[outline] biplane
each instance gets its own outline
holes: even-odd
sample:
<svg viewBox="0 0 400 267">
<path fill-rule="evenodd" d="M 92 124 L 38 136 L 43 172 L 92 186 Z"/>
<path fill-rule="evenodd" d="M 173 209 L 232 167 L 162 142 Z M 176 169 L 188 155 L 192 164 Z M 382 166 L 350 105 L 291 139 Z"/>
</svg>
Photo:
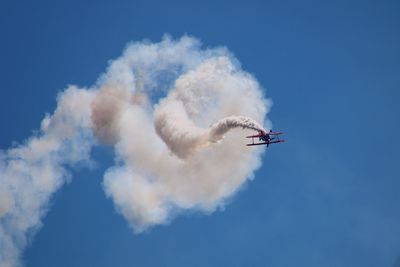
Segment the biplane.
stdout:
<svg viewBox="0 0 400 267">
<path fill-rule="evenodd" d="M 286 141 L 284 140 L 279 138 L 279 135 L 283 134 L 283 132 L 274 132 L 271 130 L 268 132 L 261 131 L 256 135 L 246 136 L 246 138 L 251 138 L 252 140 L 252 142 L 248 144 L 245 145 L 249 146 L 262 145 L 267 145 L 267 147 L 271 144 L 278 143 Z M 256 141 L 253 139 L 257 139 L 258 137 L 258 142 L 254 142 Z"/>
</svg>

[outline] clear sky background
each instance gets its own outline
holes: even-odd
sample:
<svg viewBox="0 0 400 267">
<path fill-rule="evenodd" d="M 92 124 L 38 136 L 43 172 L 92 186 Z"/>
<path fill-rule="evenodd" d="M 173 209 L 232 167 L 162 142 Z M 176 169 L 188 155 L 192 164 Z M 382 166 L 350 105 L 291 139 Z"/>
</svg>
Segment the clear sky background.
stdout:
<svg viewBox="0 0 400 267">
<path fill-rule="evenodd" d="M 263 157 L 263 164 L 252 181 L 239 192 L 225 209 L 209 216 L 197 213 L 180 216 L 167 226 L 158 226 L 143 234 L 134 235 L 123 217 L 117 214 L 110 199 L 105 198 L 101 184 L 103 173 L 113 160 L 112 150 L 98 147 L 92 152 L 99 165 L 95 170 L 79 169 L 74 171 L 73 180 L 54 195 L 50 211 L 45 218 L 43 226 L 24 253 L 23 258 L 26 267 L 181 266 L 294 266 L 314 267 L 329 266 L 400 266 L 400 106 L 400 1 L 311 1 L 155 1 L 15 1 L 5 0 L 0 2 L 0 124 L 0 149 L 7 149 L 14 141 L 21 142 L 37 129 L 45 113 L 54 111 L 56 94 L 68 85 L 91 86 L 105 69 L 109 60 L 118 57 L 128 42 L 145 39 L 159 41 L 165 32 L 177 38 L 186 33 L 200 38 L 205 47 L 226 45 L 241 62 L 244 69 L 255 75 L 275 104 L 269 116 L 275 129 L 285 131 L 288 142 L 271 147 Z"/>
</svg>

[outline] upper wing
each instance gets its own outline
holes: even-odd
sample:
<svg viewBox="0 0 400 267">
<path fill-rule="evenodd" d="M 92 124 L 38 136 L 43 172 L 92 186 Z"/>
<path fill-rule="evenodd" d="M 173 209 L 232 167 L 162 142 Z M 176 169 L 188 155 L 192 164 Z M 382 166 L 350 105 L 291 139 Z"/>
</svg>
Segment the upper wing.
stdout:
<svg viewBox="0 0 400 267">
<path fill-rule="evenodd" d="M 284 133 L 282 132 L 270 132 L 265 135 L 280 135 Z"/>
<path fill-rule="evenodd" d="M 252 138 L 265 136 L 265 134 L 260 133 L 256 135 L 246 136 L 246 138 Z"/>
<path fill-rule="evenodd" d="M 267 136 L 276 135 L 280 135 L 284 133 L 282 132 L 275 132 L 261 133 L 261 132 L 256 135 L 246 136 L 246 138 L 251 138 L 260 137 Z"/>
</svg>

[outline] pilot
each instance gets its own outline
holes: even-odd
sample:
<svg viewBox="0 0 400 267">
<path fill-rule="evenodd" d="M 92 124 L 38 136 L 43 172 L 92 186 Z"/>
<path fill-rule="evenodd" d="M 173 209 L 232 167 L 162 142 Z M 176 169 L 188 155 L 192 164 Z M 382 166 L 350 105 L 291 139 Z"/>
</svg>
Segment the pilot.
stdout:
<svg viewBox="0 0 400 267">
<path fill-rule="evenodd" d="M 265 134 L 267 135 L 261 137 L 260 139 L 263 141 L 268 142 L 272 139 L 271 138 L 269 134 Z"/>
<path fill-rule="evenodd" d="M 262 140 L 268 143 L 272 140 L 274 139 L 268 134 L 267 134 L 261 138 Z M 270 130 L 269 133 L 272 133 L 272 130 Z"/>
</svg>

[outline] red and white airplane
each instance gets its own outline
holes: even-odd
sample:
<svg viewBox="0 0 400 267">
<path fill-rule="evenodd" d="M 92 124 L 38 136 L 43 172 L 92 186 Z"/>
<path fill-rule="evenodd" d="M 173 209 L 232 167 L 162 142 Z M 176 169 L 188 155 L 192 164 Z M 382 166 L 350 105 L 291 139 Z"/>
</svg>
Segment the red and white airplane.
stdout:
<svg viewBox="0 0 400 267">
<path fill-rule="evenodd" d="M 267 133 L 261 130 L 257 135 L 247 136 L 245 137 L 248 138 L 252 138 L 252 143 L 247 144 L 247 146 L 263 145 L 267 145 L 267 148 L 270 144 L 283 142 L 286 141 L 281 139 L 280 140 L 279 135 L 283 134 L 283 132 L 274 132 L 271 130 Z M 254 143 L 254 138 L 258 138 L 258 141 L 262 141 L 260 142 Z"/>
</svg>

